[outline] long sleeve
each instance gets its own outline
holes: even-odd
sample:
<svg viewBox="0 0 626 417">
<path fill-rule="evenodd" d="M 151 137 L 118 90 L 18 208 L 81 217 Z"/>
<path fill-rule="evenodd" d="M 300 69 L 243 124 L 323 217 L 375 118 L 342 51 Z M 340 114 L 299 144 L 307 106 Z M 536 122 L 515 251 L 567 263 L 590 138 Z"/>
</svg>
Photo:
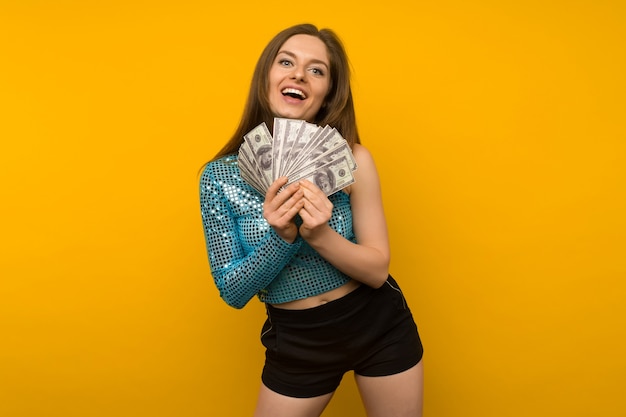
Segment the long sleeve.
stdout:
<svg viewBox="0 0 626 417">
<path fill-rule="evenodd" d="M 285 242 L 267 223 L 262 215 L 262 197 L 241 179 L 235 160 L 217 160 L 207 166 L 202 175 L 200 183 L 200 192 L 201 212 L 211 272 L 221 296 L 226 303 L 236 308 L 242 308 L 252 298 L 267 287 L 290 261 L 302 244 L 302 240 L 298 239 L 292 244 Z"/>
</svg>

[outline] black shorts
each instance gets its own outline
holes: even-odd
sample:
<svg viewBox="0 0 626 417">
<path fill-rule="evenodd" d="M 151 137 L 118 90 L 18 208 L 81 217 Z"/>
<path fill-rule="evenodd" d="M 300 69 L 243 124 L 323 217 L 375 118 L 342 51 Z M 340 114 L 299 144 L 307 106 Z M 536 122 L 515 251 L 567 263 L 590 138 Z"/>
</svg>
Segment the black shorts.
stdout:
<svg viewBox="0 0 626 417">
<path fill-rule="evenodd" d="M 262 375 L 263 383 L 273 391 L 290 397 L 309 398 L 333 392 L 337 389 L 344 374 L 352 370 L 357 374 L 365 376 L 382 376 L 395 374 L 407 370 L 417 364 L 422 358 L 423 350 L 417 327 L 403 295 L 394 279 L 390 276 L 385 284 L 377 290 L 363 284 L 342 298 L 317 307 L 303 310 L 286 310 L 267 305 L 268 317 L 262 329 L 261 340 L 266 349 L 266 360 Z"/>
</svg>

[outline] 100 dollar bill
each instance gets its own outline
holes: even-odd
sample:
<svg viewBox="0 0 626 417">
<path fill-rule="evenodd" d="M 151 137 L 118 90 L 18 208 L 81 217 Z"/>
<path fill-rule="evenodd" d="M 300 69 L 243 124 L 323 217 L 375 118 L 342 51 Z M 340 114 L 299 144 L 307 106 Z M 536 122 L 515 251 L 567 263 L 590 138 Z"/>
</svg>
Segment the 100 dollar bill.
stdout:
<svg viewBox="0 0 626 417">
<path fill-rule="evenodd" d="M 308 180 L 316 185 L 328 196 L 342 189 L 355 182 L 348 157 L 343 156 L 324 165 L 309 168 L 292 174 L 288 181 L 287 185 L 303 180 Z"/>
</svg>

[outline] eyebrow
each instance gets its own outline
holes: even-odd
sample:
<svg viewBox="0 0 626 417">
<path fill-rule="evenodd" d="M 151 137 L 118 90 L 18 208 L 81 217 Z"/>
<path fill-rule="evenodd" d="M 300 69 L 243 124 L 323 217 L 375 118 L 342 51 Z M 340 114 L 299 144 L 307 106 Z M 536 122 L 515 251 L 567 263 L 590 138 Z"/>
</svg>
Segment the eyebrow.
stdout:
<svg viewBox="0 0 626 417">
<path fill-rule="evenodd" d="M 327 70 L 329 68 L 329 64 L 324 61 L 317 59 L 313 59 L 309 62 L 319 64 L 326 66 Z M 297 58 L 296 54 L 287 50 L 281 50 L 276 54 L 278 55 L 282 53 L 286 54 L 290 56 L 295 59 L 296 58 Z"/>
</svg>

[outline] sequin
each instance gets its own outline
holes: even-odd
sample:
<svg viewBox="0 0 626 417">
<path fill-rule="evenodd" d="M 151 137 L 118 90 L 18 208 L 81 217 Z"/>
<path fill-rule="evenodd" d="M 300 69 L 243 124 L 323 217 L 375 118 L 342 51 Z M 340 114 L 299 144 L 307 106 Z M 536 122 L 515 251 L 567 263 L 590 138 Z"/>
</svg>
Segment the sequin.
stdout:
<svg viewBox="0 0 626 417">
<path fill-rule="evenodd" d="M 263 302 L 277 304 L 304 298 L 327 292 L 346 283 L 350 279 L 331 265 L 301 238 L 290 244 L 281 239 L 263 217 L 263 205 L 264 197 L 241 178 L 237 162 L 237 155 L 232 155 L 209 163 L 203 171 L 200 182 L 200 207 L 211 272 L 221 297 L 231 306 L 241 308 L 256 295 Z M 355 241 L 352 225 L 352 216 L 349 197 L 345 192 L 337 192 L 329 197 L 334 206 L 329 225 L 348 240 Z"/>
</svg>

